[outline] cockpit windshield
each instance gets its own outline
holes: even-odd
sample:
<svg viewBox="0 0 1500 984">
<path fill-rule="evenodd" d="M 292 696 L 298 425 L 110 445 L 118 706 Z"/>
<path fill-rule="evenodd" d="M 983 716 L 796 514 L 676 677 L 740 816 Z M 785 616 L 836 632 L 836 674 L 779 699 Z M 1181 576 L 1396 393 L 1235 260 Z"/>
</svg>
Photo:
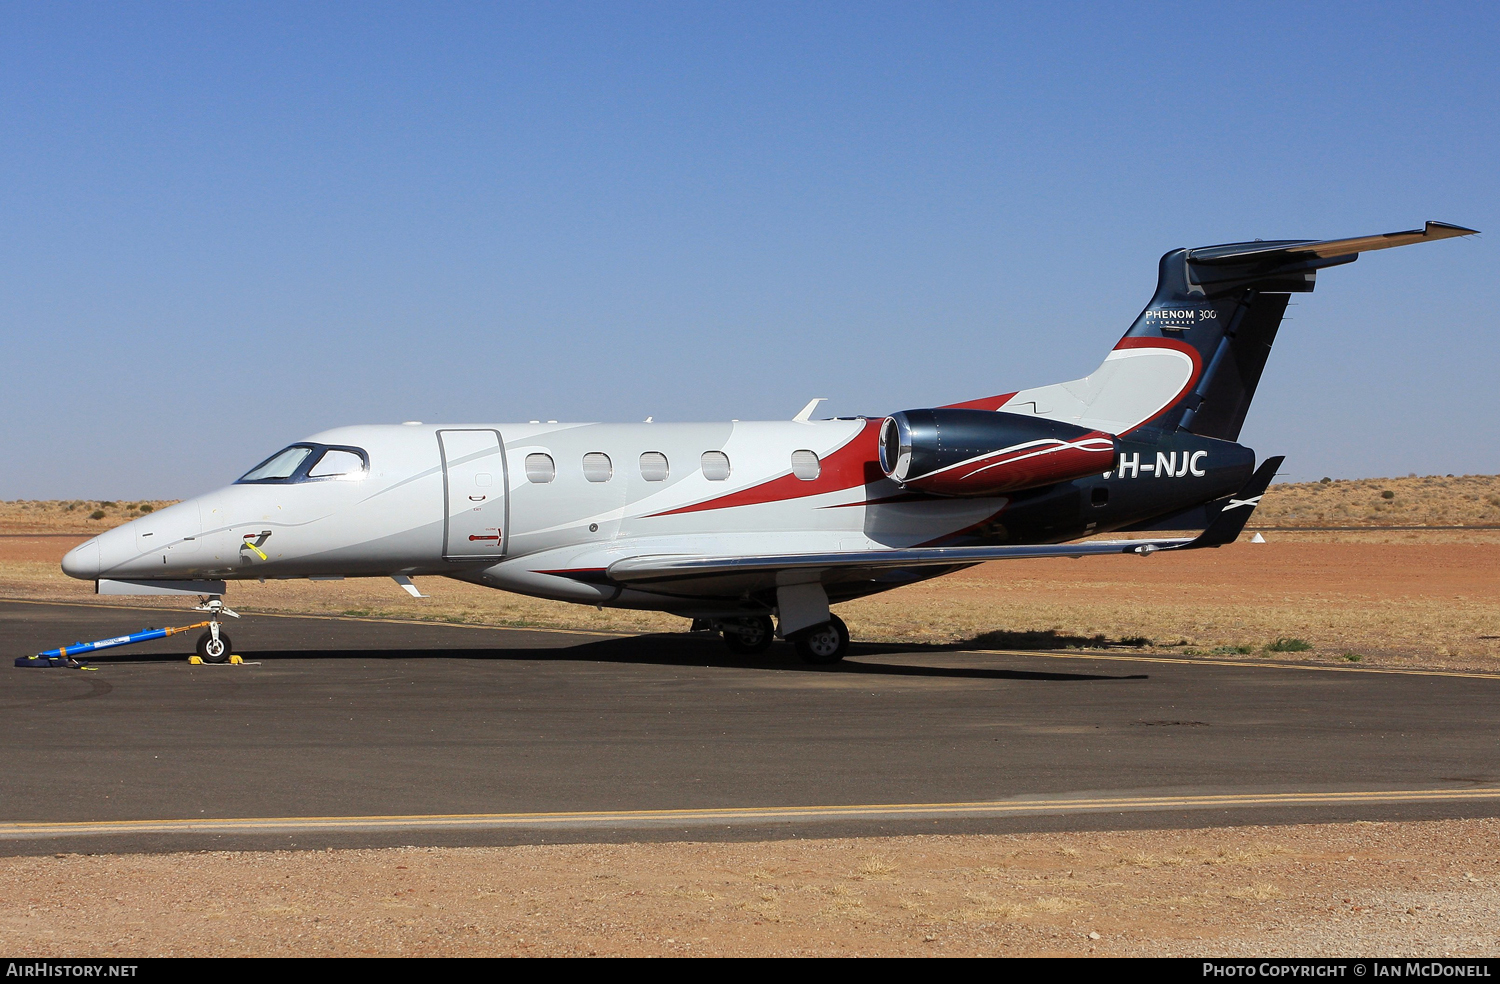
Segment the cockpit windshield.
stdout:
<svg viewBox="0 0 1500 984">
<path fill-rule="evenodd" d="M 236 484 L 288 484 L 313 481 L 342 480 L 359 480 L 368 472 L 368 455 L 362 448 L 299 444 L 283 449 L 242 476 Z"/>
</svg>

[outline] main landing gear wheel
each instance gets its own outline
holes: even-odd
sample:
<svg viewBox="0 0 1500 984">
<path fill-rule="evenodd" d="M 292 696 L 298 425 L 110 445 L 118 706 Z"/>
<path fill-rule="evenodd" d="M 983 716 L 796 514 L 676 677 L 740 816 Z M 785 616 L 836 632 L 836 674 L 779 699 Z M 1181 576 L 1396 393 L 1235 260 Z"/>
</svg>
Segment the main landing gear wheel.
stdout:
<svg viewBox="0 0 1500 984">
<path fill-rule="evenodd" d="M 795 633 L 791 639 L 801 660 L 810 664 L 830 664 L 838 662 L 848 653 L 849 635 L 845 622 L 834 614 L 830 621 Z"/>
<path fill-rule="evenodd" d="M 727 646 L 733 654 L 752 655 L 765 652 L 772 644 L 774 637 L 774 624 L 769 616 L 761 616 L 725 620 L 721 633 Z"/>
<path fill-rule="evenodd" d="M 230 657 L 232 644 L 230 639 L 223 631 L 219 632 L 216 639 L 210 631 L 205 631 L 197 640 L 196 649 L 197 653 L 204 662 L 217 664 L 226 663 Z"/>
</svg>

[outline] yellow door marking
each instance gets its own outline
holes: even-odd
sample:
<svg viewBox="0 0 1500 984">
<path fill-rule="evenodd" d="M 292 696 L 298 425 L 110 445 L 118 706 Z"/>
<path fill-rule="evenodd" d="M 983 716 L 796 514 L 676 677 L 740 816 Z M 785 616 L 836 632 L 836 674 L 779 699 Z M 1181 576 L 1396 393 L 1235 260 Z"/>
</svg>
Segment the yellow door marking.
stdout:
<svg viewBox="0 0 1500 984">
<path fill-rule="evenodd" d="M 33 839 L 45 837 L 114 834 L 221 832 L 283 832 L 324 829 L 441 828 L 491 828 L 553 826 L 621 826 L 920 817 L 978 817 L 1035 814 L 1051 815 L 1092 812 L 1448 802 L 1500 800 L 1500 787 L 1482 788 L 1336 792 L 1213 794 L 1190 796 L 1138 796 L 1083 798 L 1050 797 L 976 802 L 687 809 L 683 810 L 363 816 L 171 819 L 85 822 L 0 822 L 0 839 Z"/>
</svg>

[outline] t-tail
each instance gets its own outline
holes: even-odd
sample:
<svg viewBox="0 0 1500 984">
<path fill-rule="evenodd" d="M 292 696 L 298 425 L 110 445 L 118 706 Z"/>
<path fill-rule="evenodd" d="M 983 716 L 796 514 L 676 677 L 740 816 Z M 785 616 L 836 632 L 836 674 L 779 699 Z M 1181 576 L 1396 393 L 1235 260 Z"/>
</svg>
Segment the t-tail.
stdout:
<svg viewBox="0 0 1500 984">
<path fill-rule="evenodd" d="M 1291 294 L 1313 291 L 1318 270 L 1355 261 L 1362 252 L 1474 234 L 1476 230 L 1429 220 L 1423 229 L 1328 241 L 1258 241 L 1173 250 L 1161 257 L 1157 289 L 1149 304 L 1098 369 L 1082 379 L 955 405 L 960 408 L 1008 411 L 1076 425 L 1088 431 L 1150 440 L 1143 429 L 1154 428 L 1163 436 L 1180 431 L 1224 441 L 1237 441 Z"/>
</svg>

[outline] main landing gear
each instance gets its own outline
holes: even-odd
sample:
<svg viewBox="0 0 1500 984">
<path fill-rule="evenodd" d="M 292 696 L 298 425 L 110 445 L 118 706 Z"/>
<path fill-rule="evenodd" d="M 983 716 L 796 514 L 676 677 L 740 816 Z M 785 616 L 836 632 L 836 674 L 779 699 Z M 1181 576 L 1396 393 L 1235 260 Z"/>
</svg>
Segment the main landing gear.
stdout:
<svg viewBox="0 0 1500 984">
<path fill-rule="evenodd" d="M 196 648 L 198 656 L 206 663 L 221 664 L 229 661 L 232 650 L 232 644 L 228 635 L 221 630 L 220 619 L 223 615 L 239 619 L 239 614 L 225 607 L 220 596 L 204 599 L 194 610 L 208 612 L 210 617 L 209 628 L 197 639 Z"/>
<path fill-rule="evenodd" d="M 806 663 L 824 665 L 838 662 L 847 654 L 849 643 L 849 633 L 843 620 L 836 615 L 830 615 L 830 621 L 801 630 L 792 635 L 791 639 L 800 658 Z"/>
<path fill-rule="evenodd" d="M 762 653 L 769 649 L 774 639 L 774 625 L 770 616 L 753 616 L 718 621 L 718 627 L 730 652 L 742 655 L 752 655 Z"/>
<path fill-rule="evenodd" d="M 713 631 L 719 633 L 730 651 L 739 655 L 757 655 L 766 652 L 771 646 L 775 637 L 775 625 L 770 616 L 744 616 L 735 618 L 694 620 L 693 631 Z M 800 630 L 788 637 L 802 661 L 809 664 L 824 665 L 838 662 L 847 654 L 850 640 L 847 625 L 836 615 L 830 615 L 829 621 Z"/>
</svg>

